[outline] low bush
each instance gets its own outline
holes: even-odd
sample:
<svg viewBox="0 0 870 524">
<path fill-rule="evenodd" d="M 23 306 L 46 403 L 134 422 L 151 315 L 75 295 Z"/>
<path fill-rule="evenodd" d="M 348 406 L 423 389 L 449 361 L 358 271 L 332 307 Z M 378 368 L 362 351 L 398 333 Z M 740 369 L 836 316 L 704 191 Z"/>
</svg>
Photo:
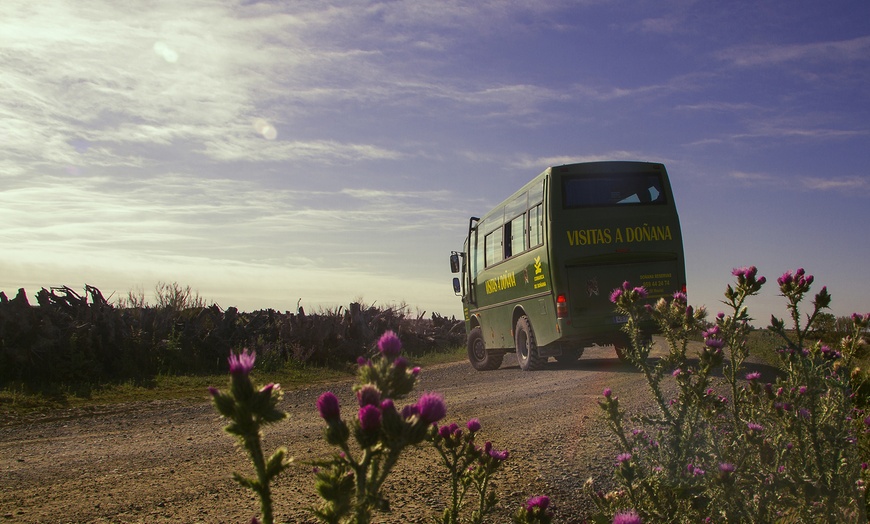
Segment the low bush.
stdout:
<svg viewBox="0 0 870 524">
<path fill-rule="evenodd" d="M 31 306 L 23 289 L 11 300 L 0 291 L 0 383 L 14 382 L 34 386 L 62 383 L 99 383 L 145 379 L 161 374 L 206 374 L 226 371 L 226 354 L 244 347 L 257 351 L 262 365 L 275 369 L 290 361 L 318 365 L 350 364 L 360 356 L 370 353 L 380 333 L 390 329 L 400 333 L 406 341 L 407 350 L 413 354 L 442 350 L 462 345 L 464 340 L 464 322 L 434 314 L 429 318 L 410 315 L 406 306 L 378 307 L 352 303 L 349 307 L 311 314 L 298 309 L 295 313 L 264 310 L 246 313 L 233 308 L 222 309 L 216 305 L 205 307 L 202 299 L 188 288 L 173 285 L 158 286 L 158 305 L 148 306 L 141 297 L 132 296 L 123 302 L 131 307 L 110 304 L 96 287 L 86 286 L 84 296 L 67 287 L 43 289 L 36 295 L 37 305 Z"/>
</svg>

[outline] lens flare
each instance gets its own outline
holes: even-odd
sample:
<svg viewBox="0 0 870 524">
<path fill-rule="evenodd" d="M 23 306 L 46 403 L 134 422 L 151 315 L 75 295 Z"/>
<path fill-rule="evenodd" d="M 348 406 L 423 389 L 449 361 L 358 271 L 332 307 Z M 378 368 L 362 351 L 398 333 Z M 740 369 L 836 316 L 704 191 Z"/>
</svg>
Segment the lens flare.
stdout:
<svg viewBox="0 0 870 524">
<path fill-rule="evenodd" d="M 266 120 L 261 118 L 253 119 L 252 125 L 254 129 L 257 133 L 261 135 L 268 140 L 272 140 L 276 139 L 277 135 L 277 131 L 275 127 Z"/>
<path fill-rule="evenodd" d="M 174 63 L 178 61 L 179 56 L 177 52 L 172 49 L 165 43 L 161 41 L 159 41 L 154 44 L 153 49 L 155 53 L 169 63 Z"/>
</svg>

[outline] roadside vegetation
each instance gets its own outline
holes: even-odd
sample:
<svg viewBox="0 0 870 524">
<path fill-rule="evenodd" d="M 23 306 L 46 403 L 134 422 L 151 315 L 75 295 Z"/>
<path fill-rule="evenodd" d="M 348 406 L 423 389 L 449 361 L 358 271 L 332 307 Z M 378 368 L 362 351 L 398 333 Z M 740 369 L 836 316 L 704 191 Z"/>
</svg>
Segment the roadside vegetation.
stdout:
<svg viewBox="0 0 870 524">
<path fill-rule="evenodd" d="M 159 283 L 155 288 L 155 303 L 148 303 L 142 290 L 131 291 L 128 296 L 111 303 L 97 288 L 86 286 L 83 295 L 68 287 L 41 289 L 36 295 L 37 304 L 31 305 L 23 288 L 12 300 L 0 291 L 0 416 L 7 419 L 50 409 L 81 407 L 131 401 L 173 399 L 204 399 L 205 388 L 227 372 L 227 355 L 246 349 L 258 354 L 258 369 L 268 379 L 282 384 L 286 389 L 353 377 L 357 358 L 373 354 L 378 337 L 388 329 L 401 334 L 406 343 L 408 359 L 427 366 L 445 360 L 464 358 L 464 323 L 432 313 L 412 312 L 407 305 L 367 305 L 360 300 L 345 307 L 308 312 L 298 305 L 295 311 L 262 310 L 249 313 L 210 304 L 187 285 Z"/>
</svg>

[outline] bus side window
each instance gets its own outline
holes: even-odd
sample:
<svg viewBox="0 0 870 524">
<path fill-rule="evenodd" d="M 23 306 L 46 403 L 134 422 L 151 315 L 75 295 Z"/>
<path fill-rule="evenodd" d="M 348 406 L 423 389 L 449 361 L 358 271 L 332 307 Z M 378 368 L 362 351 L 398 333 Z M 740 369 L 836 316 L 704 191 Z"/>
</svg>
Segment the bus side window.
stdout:
<svg viewBox="0 0 870 524">
<path fill-rule="evenodd" d="M 543 227 L 542 204 L 539 204 L 529 209 L 529 247 L 532 248 L 537 246 L 543 243 Z"/>
<path fill-rule="evenodd" d="M 509 250 L 511 255 L 515 255 L 525 251 L 527 245 L 526 240 L 527 229 L 525 222 L 526 215 L 525 213 L 515 218 L 509 223 L 510 235 L 510 243 Z"/>
<path fill-rule="evenodd" d="M 488 267 L 503 260 L 503 241 L 502 237 L 503 233 L 503 227 L 499 227 L 485 236 L 485 266 Z"/>
</svg>

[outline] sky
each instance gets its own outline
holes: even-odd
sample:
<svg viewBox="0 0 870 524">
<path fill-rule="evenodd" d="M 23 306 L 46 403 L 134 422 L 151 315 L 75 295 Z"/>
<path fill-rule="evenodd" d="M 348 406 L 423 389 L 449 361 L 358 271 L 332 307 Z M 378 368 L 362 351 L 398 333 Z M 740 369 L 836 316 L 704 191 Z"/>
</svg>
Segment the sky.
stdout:
<svg viewBox="0 0 870 524">
<path fill-rule="evenodd" d="M 244 310 L 325 310 L 360 300 L 369 305 L 407 305 L 414 314 L 461 315 L 460 299 L 453 295 L 448 255 L 461 247 L 470 215 L 480 216 L 549 166 L 592 160 L 640 160 L 664 163 L 669 171 L 683 229 L 689 302 L 717 313 L 733 268 L 755 264 L 771 283 L 749 303 L 750 313 L 763 326 L 771 315 L 788 315 L 774 280 L 784 272 L 802 267 L 833 295 L 833 315 L 870 312 L 870 2 L 798 0 L 708 2 L 687 0 L 461 1 L 327 1 L 109 0 L 2 0 L 0 14 L 0 289 L 10 298 L 24 287 L 32 304 L 41 287 L 94 285 L 113 300 L 142 291 L 150 301 L 158 281 L 189 286 L 208 302 Z"/>
</svg>

